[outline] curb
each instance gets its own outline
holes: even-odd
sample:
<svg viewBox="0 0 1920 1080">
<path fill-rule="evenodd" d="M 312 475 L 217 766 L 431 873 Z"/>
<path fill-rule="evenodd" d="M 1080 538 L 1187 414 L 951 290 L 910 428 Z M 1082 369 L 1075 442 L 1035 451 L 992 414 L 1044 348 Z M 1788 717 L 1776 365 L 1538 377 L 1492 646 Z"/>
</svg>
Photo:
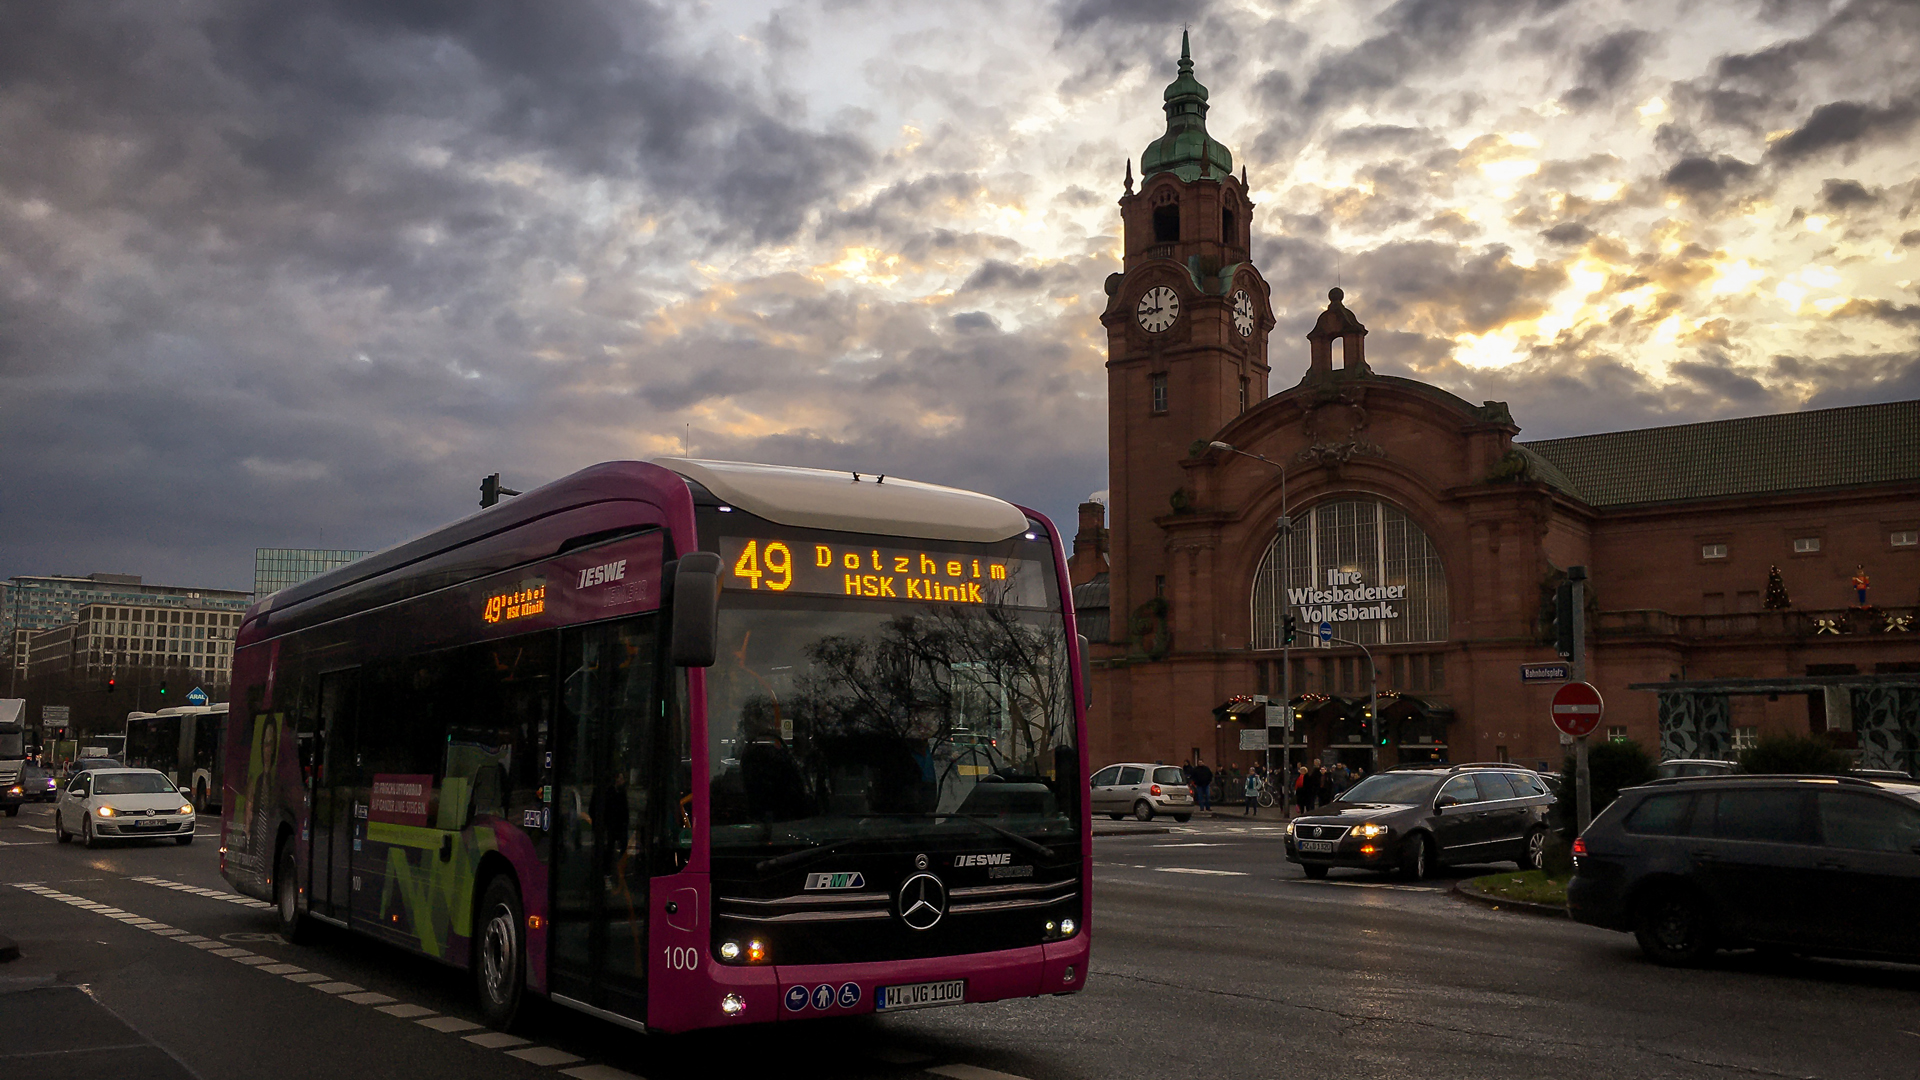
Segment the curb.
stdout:
<svg viewBox="0 0 1920 1080">
<path fill-rule="evenodd" d="M 1563 918 L 1571 917 L 1564 906 L 1500 897 L 1473 886 L 1466 880 L 1460 880 L 1453 885 L 1452 893 L 1496 909 L 1509 908 L 1531 914 Z"/>
<path fill-rule="evenodd" d="M 0 935 L 0 962 L 12 961 L 19 958 L 20 950 L 16 942 L 4 935 Z"/>
<path fill-rule="evenodd" d="M 1146 827 L 1131 829 L 1109 829 L 1103 830 L 1096 828 L 1092 834 L 1094 838 L 1134 836 L 1157 834 L 1166 834 L 1170 832 L 1170 827 Z"/>
</svg>

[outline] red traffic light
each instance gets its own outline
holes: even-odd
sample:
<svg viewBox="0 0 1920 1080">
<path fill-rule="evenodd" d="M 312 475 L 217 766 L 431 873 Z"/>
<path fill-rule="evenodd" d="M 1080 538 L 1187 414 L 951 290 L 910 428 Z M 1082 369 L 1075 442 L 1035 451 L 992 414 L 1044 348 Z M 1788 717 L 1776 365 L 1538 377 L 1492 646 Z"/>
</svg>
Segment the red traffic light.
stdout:
<svg viewBox="0 0 1920 1080">
<path fill-rule="evenodd" d="M 107 681 L 107 689 L 109 693 L 115 692 L 117 685 L 117 679 L 113 677 L 109 677 Z"/>
</svg>

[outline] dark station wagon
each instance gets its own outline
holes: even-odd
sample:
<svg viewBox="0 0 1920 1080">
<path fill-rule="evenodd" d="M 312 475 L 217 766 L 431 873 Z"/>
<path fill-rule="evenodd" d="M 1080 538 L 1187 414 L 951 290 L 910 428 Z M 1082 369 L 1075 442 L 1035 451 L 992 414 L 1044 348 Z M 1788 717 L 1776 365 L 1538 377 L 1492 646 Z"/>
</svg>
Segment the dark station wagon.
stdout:
<svg viewBox="0 0 1920 1080">
<path fill-rule="evenodd" d="M 1720 948 L 1749 946 L 1812 955 L 1920 961 L 1920 784 L 1847 777 L 1722 776 L 1663 780 L 1622 792 L 1575 843 L 1575 874 L 1568 887 L 1569 913 L 1577 920 L 1610 929 L 1634 932 L 1645 955 L 1665 965 L 1698 964 Z"/>
<path fill-rule="evenodd" d="M 1542 777 L 1530 770 L 1503 763 L 1461 765 L 1403 766 L 1367 777 L 1342 794 L 1338 800 L 1289 822 L 1285 840 L 1286 860 L 1300 864 L 1307 878 L 1321 878 L 1334 866 L 1399 872 L 1418 881 L 1440 865 L 1513 860 L 1526 870 L 1541 867 L 1548 830 L 1546 814 L 1554 799 Z"/>
</svg>

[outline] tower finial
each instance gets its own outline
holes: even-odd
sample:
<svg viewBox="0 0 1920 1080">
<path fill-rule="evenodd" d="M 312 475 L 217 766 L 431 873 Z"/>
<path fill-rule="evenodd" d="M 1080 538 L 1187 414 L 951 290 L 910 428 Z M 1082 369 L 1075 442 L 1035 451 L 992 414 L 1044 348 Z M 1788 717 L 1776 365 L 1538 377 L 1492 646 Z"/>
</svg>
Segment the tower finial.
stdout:
<svg viewBox="0 0 1920 1080">
<path fill-rule="evenodd" d="M 1133 191 L 1133 175 L 1131 165 L 1131 159 L 1130 156 L 1127 160 L 1124 192 L 1131 195 Z"/>
<path fill-rule="evenodd" d="M 1191 75 L 1193 68 L 1193 64 L 1190 53 L 1189 38 L 1188 30 L 1183 25 L 1182 44 L 1182 50 L 1178 68 L 1180 75 Z"/>
</svg>

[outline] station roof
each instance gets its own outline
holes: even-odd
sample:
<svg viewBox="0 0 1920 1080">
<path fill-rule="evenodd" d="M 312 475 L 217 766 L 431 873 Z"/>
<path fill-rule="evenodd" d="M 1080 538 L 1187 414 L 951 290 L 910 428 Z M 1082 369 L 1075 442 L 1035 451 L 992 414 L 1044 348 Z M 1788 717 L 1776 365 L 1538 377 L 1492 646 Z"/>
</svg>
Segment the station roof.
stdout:
<svg viewBox="0 0 1920 1080">
<path fill-rule="evenodd" d="M 1852 487 L 1920 480 L 1920 400 L 1915 400 L 1778 414 L 1572 437 L 1515 444 L 1527 453 L 1548 463 L 1576 496 L 1594 507 L 1616 507 L 1796 491 Z"/>
</svg>

